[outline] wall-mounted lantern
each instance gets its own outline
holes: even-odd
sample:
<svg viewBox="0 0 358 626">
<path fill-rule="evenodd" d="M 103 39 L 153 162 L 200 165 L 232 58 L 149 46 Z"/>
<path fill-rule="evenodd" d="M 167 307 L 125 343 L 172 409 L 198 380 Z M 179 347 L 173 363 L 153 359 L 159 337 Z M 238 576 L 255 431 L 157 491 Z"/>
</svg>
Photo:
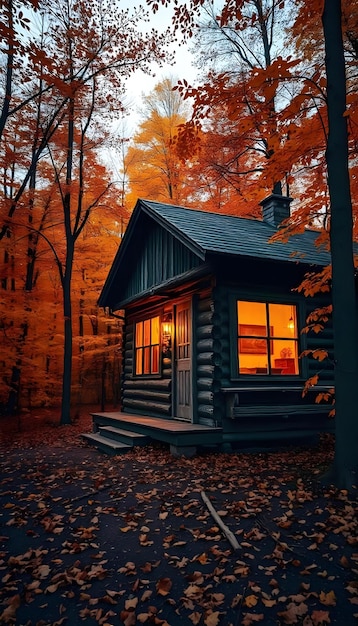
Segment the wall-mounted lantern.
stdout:
<svg viewBox="0 0 358 626">
<path fill-rule="evenodd" d="M 162 322 L 161 326 L 162 332 L 162 345 L 163 353 L 165 354 L 169 353 L 171 349 L 172 339 L 172 315 L 169 311 L 169 313 L 165 313 L 162 317 Z"/>
</svg>

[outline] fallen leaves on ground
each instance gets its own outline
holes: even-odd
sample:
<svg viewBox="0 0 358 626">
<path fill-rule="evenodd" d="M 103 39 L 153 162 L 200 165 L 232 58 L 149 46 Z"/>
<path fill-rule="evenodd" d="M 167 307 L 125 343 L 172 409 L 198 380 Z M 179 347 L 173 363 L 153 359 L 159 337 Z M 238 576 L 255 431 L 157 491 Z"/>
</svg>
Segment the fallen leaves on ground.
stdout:
<svg viewBox="0 0 358 626">
<path fill-rule="evenodd" d="M 3 444 L 0 489 L 0 623 L 54 626 L 86 622 L 105 626 L 145 624 L 167 626 L 185 623 L 199 626 L 271 624 L 309 626 L 356 626 L 358 609 L 357 506 L 352 494 L 330 488 L 322 489 L 315 478 L 332 457 L 332 442 L 325 438 L 318 447 L 243 454 L 203 453 L 194 458 L 174 459 L 165 447 L 138 448 L 124 457 L 107 457 L 80 444 L 76 432 L 48 425 L 40 433 L 26 430 L 21 447 L 21 432 Z M 240 547 L 234 551 L 202 502 L 200 495 L 203 490 L 207 494 L 216 510 L 236 537 Z"/>
</svg>

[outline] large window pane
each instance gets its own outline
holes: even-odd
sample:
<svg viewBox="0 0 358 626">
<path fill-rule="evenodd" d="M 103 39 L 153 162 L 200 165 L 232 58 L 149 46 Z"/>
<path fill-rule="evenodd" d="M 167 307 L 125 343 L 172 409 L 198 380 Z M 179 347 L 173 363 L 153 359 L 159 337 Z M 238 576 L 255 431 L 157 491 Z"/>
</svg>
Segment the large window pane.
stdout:
<svg viewBox="0 0 358 626">
<path fill-rule="evenodd" d="M 274 328 L 274 337 L 285 337 L 289 336 L 293 338 L 297 336 L 296 325 L 296 308 L 290 305 L 278 304 L 268 304 L 269 312 L 269 318 L 270 326 Z"/>
<path fill-rule="evenodd" d="M 142 365 L 143 355 L 143 351 L 141 348 L 136 350 L 136 368 L 135 372 L 137 375 L 141 375 L 143 372 Z"/>
<path fill-rule="evenodd" d="M 143 373 L 145 374 L 149 374 L 151 373 L 150 362 L 150 347 L 145 347 L 144 350 L 144 362 Z"/>
<path fill-rule="evenodd" d="M 151 320 L 149 319 L 144 321 L 144 337 L 143 344 L 146 346 L 150 345 L 151 341 Z"/>
<path fill-rule="evenodd" d="M 160 322 L 159 315 L 136 323 L 135 328 L 135 375 L 142 375 L 159 374 L 159 354 L 160 332 Z"/>
<path fill-rule="evenodd" d="M 160 327 L 159 321 L 159 317 L 153 317 L 151 321 L 151 344 L 159 344 L 159 339 L 160 335 L 159 331 Z"/>
<path fill-rule="evenodd" d="M 152 347 L 152 373 L 159 373 L 159 345 L 156 345 Z"/>
<path fill-rule="evenodd" d="M 265 303 L 258 302 L 242 301 L 238 301 L 238 319 L 241 324 L 251 325 L 253 324 L 266 327 L 267 322 L 266 315 L 266 307 Z"/>
<path fill-rule="evenodd" d="M 143 346 L 143 322 L 140 322 L 136 324 L 136 346 L 139 347 Z"/>
<path fill-rule="evenodd" d="M 295 375 L 299 374 L 298 355 L 298 339 L 296 307 L 291 305 L 261 302 L 239 301 L 237 305 L 238 321 L 238 362 L 240 374 L 248 374 Z"/>
</svg>

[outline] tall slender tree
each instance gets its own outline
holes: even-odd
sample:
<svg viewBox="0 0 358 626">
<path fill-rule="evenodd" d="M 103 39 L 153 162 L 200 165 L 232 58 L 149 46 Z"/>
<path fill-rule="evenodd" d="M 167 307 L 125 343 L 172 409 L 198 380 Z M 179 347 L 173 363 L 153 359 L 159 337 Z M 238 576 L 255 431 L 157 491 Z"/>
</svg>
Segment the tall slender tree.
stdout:
<svg viewBox="0 0 358 626">
<path fill-rule="evenodd" d="M 333 322 L 335 354 L 335 399 L 336 421 L 336 443 L 333 470 L 328 477 L 341 487 L 350 487 L 358 484 L 358 421 L 357 417 L 358 395 L 358 322 L 356 300 L 356 284 L 353 248 L 353 218 L 349 171 L 345 65 L 342 32 L 342 21 L 341 0 L 325 0 L 322 20 L 325 44 L 325 61 L 327 81 L 328 134 L 326 155 L 330 204 L 330 243 L 332 262 L 332 288 Z"/>
</svg>

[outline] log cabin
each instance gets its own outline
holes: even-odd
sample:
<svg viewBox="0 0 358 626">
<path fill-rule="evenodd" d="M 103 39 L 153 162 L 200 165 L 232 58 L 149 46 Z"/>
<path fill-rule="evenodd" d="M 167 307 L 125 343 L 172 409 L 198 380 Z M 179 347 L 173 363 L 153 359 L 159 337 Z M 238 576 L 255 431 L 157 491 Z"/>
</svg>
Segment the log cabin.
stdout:
<svg viewBox="0 0 358 626">
<path fill-rule="evenodd" d="M 315 401 L 318 390 L 324 392 L 333 387 L 333 333 L 329 322 L 321 333 L 301 333 L 308 315 L 314 308 L 329 305 L 329 297 L 306 298 L 296 289 L 307 272 L 318 270 L 330 263 L 330 255 L 326 248 L 317 245 L 318 231 L 308 229 L 284 242 L 271 240 L 282 222 L 290 216 L 290 198 L 273 194 L 262 201 L 262 220 L 206 212 L 142 199 L 138 200 L 99 299 L 99 305 L 124 318 L 122 354 L 121 404 L 119 412 L 94 414 L 94 443 L 107 449 L 101 439 L 121 439 L 121 430 L 132 434 L 131 444 L 138 444 L 138 437 L 158 439 L 169 443 L 173 454 L 194 454 L 199 446 L 219 446 L 221 450 L 248 446 L 263 447 L 314 439 L 320 432 L 333 432 L 334 422 L 329 416 L 332 407 L 328 403 Z M 331 358 L 321 362 L 311 357 L 300 358 L 301 351 L 322 348 L 327 350 Z M 303 396 L 305 381 L 319 372 L 319 386 Z"/>
</svg>

